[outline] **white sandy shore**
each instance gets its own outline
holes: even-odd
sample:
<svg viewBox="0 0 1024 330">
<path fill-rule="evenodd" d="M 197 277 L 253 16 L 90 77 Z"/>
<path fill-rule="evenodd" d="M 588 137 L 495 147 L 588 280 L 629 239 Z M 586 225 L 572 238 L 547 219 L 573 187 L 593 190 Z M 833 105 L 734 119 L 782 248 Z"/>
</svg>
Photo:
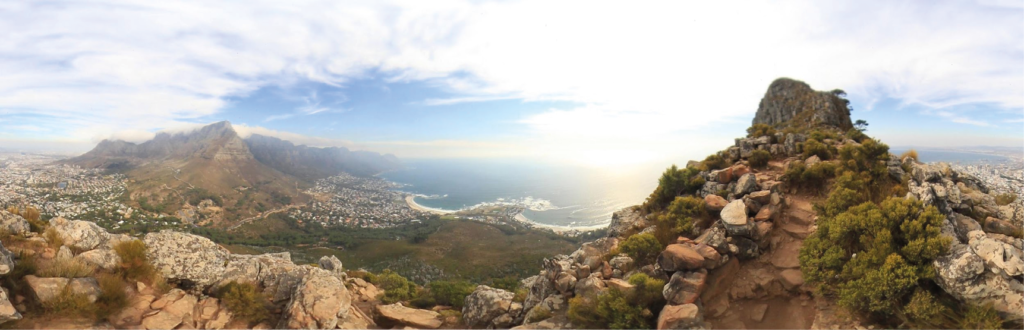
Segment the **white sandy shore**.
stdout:
<svg viewBox="0 0 1024 330">
<path fill-rule="evenodd" d="M 602 229 L 607 227 L 607 225 L 579 226 L 563 226 L 543 224 L 532 221 L 522 214 L 515 215 L 514 219 L 529 225 L 535 228 L 549 229 L 556 232 L 565 232 L 574 230 L 581 231 L 586 231 Z M 415 202 L 415 195 L 408 195 L 405 199 L 408 205 L 413 209 L 419 211 L 442 215 L 454 213 L 458 211 L 453 211 L 427 207 L 419 204 Z"/>
<path fill-rule="evenodd" d="M 446 214 L 454 213 L 455 211 L 444 210 L 440 209 L 432 208 L 423 206 L 415 202 L 415 195 L 408 195 L 405 199 L 408 205 L 413 209 L 418 211 L 431 213 L 443 215 Z"/>
</svg>

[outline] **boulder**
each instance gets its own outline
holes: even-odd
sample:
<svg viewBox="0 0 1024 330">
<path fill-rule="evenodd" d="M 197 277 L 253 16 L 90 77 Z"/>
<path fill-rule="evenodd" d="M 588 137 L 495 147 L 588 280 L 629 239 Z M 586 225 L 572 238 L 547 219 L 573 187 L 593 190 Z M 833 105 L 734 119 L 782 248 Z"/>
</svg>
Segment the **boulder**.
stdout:
<svg viewBox="0 0 1024 330">
<path fill-rule="evenodd" d="M 985 222 L 983 227 L 985 232 L 996 233 L 1009 236 L 1013 236 L 1015 232 L 1021 230 L 1020 228 L 1007 221 L 992 217 L 988 217 Z"/>
<path fill-rule="evenodd" d="M 141 326 L 145 329 L 173 329 L 183 322 L 181 316 L 180 316 L 165 312 L 158 312 L 143 318 Z"/>
<path fill-rule="evenodd" d="M 548 296 L 555 292 L 554 286 L 551 280 L 548 280 L 546 276 L 536 275 L 523 280 L 523 286 L 527 291 L 527 295 L 523 303 L 525 310 L 532 310 L 532 308 L 543 301 Z M 601 276 L 598 272 L 592 275 Z"/>
<path fill-rule="evenodd" d="M 697 243 L 703 244 L 712 247 L 721 254 L 724 254 L 728 252 L 727 239 L 726 231 L 720 223 L 713 226 L 700 235 L 697 239 L 693 240 Z"/>
<path fill-rule="evenodd" d="M 773 207 L 762 207 L 759 212 L 755 215 L 754 220 L 757 222 L 772 220 L 773 213 Z"/>
<path fill-rule="evenodd" d="M 85 263 L 104 270 L 112 271 L 117 269 L 121 260 L 119 256 L 112 250 L 106 249 L 96 249 L 84 252 L 74 257 L 75 258 L 80 260 Z"/>
<path fill-rule="evenodd" d="M 663 271 L 670 272 L 696 269 L 704 267 L 704 258 L 701 254 L 694 250 L 690 246 L 683 244 L 671 244 L 657 257 L 657 263 Z"/>
<path fill-rule="evenodd" d="M 56 257 L 57 259 L 66 260 L 70 259 L 74 256 L 70 249 L 66 246 L 60 246 L 57 252 Z"/>
<path fill-rule="evenodd" d="M 747 210 L 745 203 L 742 200 L 738 199 L 732 201 L 724 207 L 720 214 L 722 220 L 726 225 L 741 226 L 746 225 L 748 221 Z"/>
<path fill-rule="evenodd" d="M 725 208 L 728 203 L 722 196 L 711 194 L 704 197 L 704 199 L 706 204 L 706 208 L 710 211 L 721 211 Z"/>
<path fill-rule="evenodd" d="M 50 227 L 54 229 L 58 235 L 63 241 L 65 246 L 75 248 L 81 251 L 87 251 L 96 248 L 105 243 L 109 234 L 103 229 L 93 222 L 77 220 L 67 220 L 61 217 L 49 220 Z"/>
<path fill-rule="evenodd" d="M 973 252 L 968 245 L 953 243 L 949 253 L 940 257 L 933 261 L 936 271 L 935 282 L 945 291 L 959 300 L 974 304 L 985 304 L 989 303 L 1005 317 L 1019 319 L 1024 317 L 1024 285 L 1015 280 L 1008 278 L 1004 275 L 985 271 L 985 261 Z"/>
<path fill-rule="evenodd" d="M 229 254 L 223 275 L 216 285 L 219 286 L 233 281 L 242 282 L 259 283 L 265 288 L 264 292 L 271 296 L 273 302 L 281 302 L 289 299 L 296 286 L 307 274 L 312 267 L 295 265 L 291 260 L 289 252 L 271 253 L 257 255 L 245 255 Z"/>
<path fill-rule="evenodd" d="M 616 278 L 604 281 L 604 285 L 609 288 L 613 288 L 619 291 L 624 293 L 628 293 L 632 292 L 635 288 L 635 286 L 624 280 Z"/>
<path fill-rule="evenodd" d="M 822 161 L 821 160 L 817 155 L 813 155 L 805 160 L 805 166 L 810 167 L 820 163 Z"/>
<path fill-rule="evenodd" d="M 768 205 L 771 201 L 771 194 L 772 194 L 770 190 L 763 190 L 759 191 L 756 191 L 749 194 L 748 196 L 751 200 L 756 201 L 760 205 Z"/>
<path fill-rule="evenodd" d="M 0 289 L 0 324 L 21 319 L 22 315 L 18 311 L 13 305 L 10 300 L 6 289 Z"/>
<path fill-rule="evenodd" d="M 332 255 L 330 256 L 323 256 L 319 259 L 318 264 L 320 268 L 327 270 L 337 275 L 345 274 L 342 265 L 342 263 L 336 256 Z"/>
<path fill-rule="evenodd" d="M 153 266 L 168 279 L 188 282 L 202 289 L 217 282 L 224 276 L 230 252 L 205 237 L 166 230 L 155 233 L 149 233 L 145 236 L 144 241 L 147 248 L 147 256 Z"/>
<path fill-rule="evenodd" d="M 558 275 L 555 281 L 555 289 L 559 292 L 563 294 L 572 293 L 575 287 L 577 281 L 576 277 L 575 277 L 567 272 L 563 272 Z"/>
<path fill-rule="evenodd" d="M 682 305 L 666 305 L 659 314 L 657 322 L 657 329 L 685 329 L 702 328 L 703 318 L 697 305 L 693 304 L 686 304 Z"/>
<path fill-rule="evenodd" d="M 703 267 L 707 269 L 713 269 L 718 267 L 723 263 L 723 259 L 721 254 L 715 249 L 709 246 L 703 244 L 699 244 L 695 246 L 694 250 L 698 252 L 704 259 L 704 263 Z"/>
<path fill-rule="evenodd" d="M 614 249 L 618 246 L 618 238 L 610 237 L 606 237 L 582 244 L 580 248 L 573 252 L 570 256 L 574 262 L 578 264 L 590 266 L 591 269 L 595 269 L 600 266 L 604 256 Z"/>
<path fill-rule="evenodd" d="M 0 242 L 0 275 L 4 275 L 9 273 L 13 270 L 15 266 L 14 257 L 13 253 L 6 248 Z"/>
<path fill-rule="evenodd" d="M 625 272 L 632 270 L 634 265 L 634 260 L 630 257 L 626 255 L 621 255 L 613 257 L 609 262 L 613 270 L 619 270 Z"/>
<path fill-rule="evenodd" d="M 10 234 L 19 235 L 24 235 L 30 233 L 30 226 L 27 220 L 17 214 L 10 213 L 4 210 L 0 210 L 0 231 L 5 231 Z"/>
<path fill-rule="evenodd" d="M 636 232 L 642 230 L 648 226 L 647 222 L 645 218 L 638 208 L 630 206 L 613 213 L 611 221 L 608 227 L 608 237 L 617 237 L 625 233 L 632 232 Z"/>
<path fill-rule="evenodd" d="M 576 297 L 588 296 L 595 296 L 606 288 L 604 282 L 598 274 L 592 274 L 592 276 L 587 277 L 580 280 L 576 283 L 574 293 Z"/>
<path fill-rule="evenodd" d="M 511 305 L 514 294 L 505 290 L 493 288 L 483 285 L 478 285 L 472 294 L 466 296 L 462 312 L 464 321 L 468 326 L 482 328 L 491 325 L 492 321 L 508 311 Z"/>
<path fill-rule="evenodd" d="M 69 279 L 61 277 L 57 277 L 43 278 L 32 275 L 28 275 L 23 278 L 30 291 L 35 297 L 38 302 L 47 302 L 59 297 L 62 291 L 68 283 Z"/>
<path fill-rule="evenodd" d="M 376 310 L 378 315 L 385 319 L 404 325 L 420 329 L 436 329 L 442 326 L 442 322 L 438 313 L 433 311 L 409 308 L 401 305 L 401 302 L 389 305 L 377 305 Z"/>
<path fill-rule="evenodd" d="M 736 197 L 740 197 L 752 192 L 756 191 L 758 187 L 756 176 L 752 173 L 747 173 L 740 177 L 740 178 L 737 182 L 737 184 L 733 191 Z"/>
<path fill-rule="evenodd" d="M 279 328 L 330 329 L 334 328 L 338 325 L 339 321 L 348 315 L 351 304 L 351 297 L 343 282 L 336 276 L 332 272 L 317 268 L 310 268 L 308 274 L 299 282 L 283 312 Z"/>
<path fill-rule="evenodd" d="M 674 305 L 678 305 L 694 303 L 700 296 L 703 291 L 707 277 L 707 270 L 702 269 L 695 271 L 678 271 L 674 273 L 667 284 L 663 287 L 663 295 L 668 303 Z"/>
<path fill-rule="evenodd" d="M 95 278 L 87 277 L 83 278 L 74 278 L 69 280 L 68 284 L 68 288 L 73 295 L 85 295 L 91 304 L 97 301 L 101 292 L 98 282 Z"/>
<path fill-rule="evenodd" d="M 990 238 L 981 231 L 973 231 L 968 234 L 970 239 L 969 245 L 980 258 L 985 261 L 986 268 L 995 272 L 1000 272 L 1012 277 L 1024 274 L 1024 254 L 1021 249 L 1012 245 Z"/>
<path fill-rule="evenodd" d="M 755 258 L 759 256 L 759 249 L 757 243 L 745 237 L 733 236 L 735 237 L 729 237 L 730 249 L 731 253 L 741 260 L 747 260 Z"/>
</svg>

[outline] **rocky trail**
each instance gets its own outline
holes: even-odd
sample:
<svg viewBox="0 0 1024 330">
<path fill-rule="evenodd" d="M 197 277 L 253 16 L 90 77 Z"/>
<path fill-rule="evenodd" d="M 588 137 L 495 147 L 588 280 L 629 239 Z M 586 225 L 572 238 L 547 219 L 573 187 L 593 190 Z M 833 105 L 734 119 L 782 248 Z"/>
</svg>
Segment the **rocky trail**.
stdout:
<svg viewBox="0 0 1024 330">
<path fill-rule="evenodd" d="M 709 274 L 708 287 L 702 297 L 706 304 L 707 322 L 714 328 L 747 329 L 810 329 L 816 314 L 815 304 L 808 289 L 802 287 L 804 282 L 799 267 L 799 251 L 804 240 L 814 231 L 816 216 L 811 195 L 786 195 L 783 211 L 775 217 L 772 228 L 762 242 L 767 245 L 766 251 L 755 259 L 742 261 L 734 260 Z M 779 172 L 757 173 L 759 181 L 778 178 Z"/>
</svg>

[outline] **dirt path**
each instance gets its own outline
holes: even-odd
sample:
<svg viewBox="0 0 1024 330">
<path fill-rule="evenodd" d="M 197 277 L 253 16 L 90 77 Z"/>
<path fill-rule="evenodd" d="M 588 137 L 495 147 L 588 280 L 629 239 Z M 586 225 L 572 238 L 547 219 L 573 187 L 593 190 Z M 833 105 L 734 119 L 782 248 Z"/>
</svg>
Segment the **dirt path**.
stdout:
<svg viewBox="0 0 1024 330">
<path fill-rule="evenodd" d="M 808 196 L 786 195 L 786 208 L 775 221 L 767 239 L 767 247 L 757 259 L 742 261 L 733 261 L 709 273 L 708 285 L 702 298 L 706 307 L 705 317 L 713 328 L 726 329 L 807 329 L 811 327 L 817 311 L 810 295 L 800 287 L 803 281 L 799 268 L 799 251 L 804 240 L 814 231 L 816 218 L 812 201 Z"/>
</svg>

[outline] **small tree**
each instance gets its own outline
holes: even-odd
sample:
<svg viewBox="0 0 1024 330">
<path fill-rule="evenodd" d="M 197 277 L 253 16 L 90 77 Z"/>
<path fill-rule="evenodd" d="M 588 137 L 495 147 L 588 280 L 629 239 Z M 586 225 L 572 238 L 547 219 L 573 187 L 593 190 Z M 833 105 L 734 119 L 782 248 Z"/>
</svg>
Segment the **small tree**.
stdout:
<svg viewBox="0 0 1024 330">
<path fill-rule="evenodd" d="M 853 125 L 855 129 L 862 132 L 866 131 L 868 126 L 869 126 L 868 122 L 862 119 L 857 119 Z"/>
</svg>

